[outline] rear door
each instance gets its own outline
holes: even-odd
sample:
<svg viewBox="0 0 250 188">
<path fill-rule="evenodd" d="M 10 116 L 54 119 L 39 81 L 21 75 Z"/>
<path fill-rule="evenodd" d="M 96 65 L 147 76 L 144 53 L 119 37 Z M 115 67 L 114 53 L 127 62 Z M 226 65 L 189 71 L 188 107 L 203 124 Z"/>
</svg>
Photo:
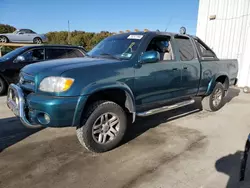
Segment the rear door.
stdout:
<svg viewBox="0 0 250 188">
<path fill-rule="evenodd" d="M 175 37 L 175 41 L 179 50 L 179 62 L 181 65 L 181 75 L 182 73 L 181 80 L 181 84 L 182 96 L 185 97 L 196 95 L 198 92 L 199 87 L 200 77 L 201 68 L 199 60 L 197 56 L 193 42 L 189 37 L 180 35 L 176 35 Z"/>
<path fill-rule="evenodd" d="M 217 63 L 219 60 L 214 52 L 202 41 L 198 38 L 196 38 L 195 41 L 196 46 L 199 56 L 201 64 L 201 74 L 199 90 L 199 94 L 202 95 L 206 93 L 209 85 L 209 83 L 215 74 L 215 72 L 218 72 L 219 70 L 219 66 L 217 66 Z"/>
</svg>

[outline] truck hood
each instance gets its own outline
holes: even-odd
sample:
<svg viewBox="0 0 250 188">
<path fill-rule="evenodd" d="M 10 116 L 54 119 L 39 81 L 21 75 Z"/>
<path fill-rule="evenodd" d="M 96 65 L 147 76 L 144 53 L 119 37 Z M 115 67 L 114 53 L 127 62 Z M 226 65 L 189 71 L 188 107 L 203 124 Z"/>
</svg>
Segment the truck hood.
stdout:
<svg viewBox="0 0 250 188">
<path fill-rule="evenodd" d="M 74 58 L 55 60 L 51 60 L 28 65 L 23 68 L 22 71 L 23 72 L 34 76 L 38 74 L 42 74 L 44 72 L 48 73 L 49 71 L 51 75 L 57 75 L 62 73 L 68 70 L 72 69 L 81 68 L 89 66 L 93 66 L 101 64 L 117 63 L 116 62 L 120 60 L 118 60 L 99 58 L 91 58 L 86 57 L 82 58 Z"/>
</svg>

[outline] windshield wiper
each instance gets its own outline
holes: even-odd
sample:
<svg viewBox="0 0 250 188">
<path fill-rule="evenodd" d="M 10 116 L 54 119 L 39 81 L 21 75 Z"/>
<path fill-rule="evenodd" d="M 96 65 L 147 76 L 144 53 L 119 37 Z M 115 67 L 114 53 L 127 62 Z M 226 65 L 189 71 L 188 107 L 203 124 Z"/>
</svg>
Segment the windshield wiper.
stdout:
<svg viewBox="0 0 250 188">
<path fill-rule="evenodd" d="M 103 56 L 107 56 L 113 59 L 121 60 L 121 59 L 111 54 L 106 53 L 102 53 L 99 55 Z"/>
</svg>

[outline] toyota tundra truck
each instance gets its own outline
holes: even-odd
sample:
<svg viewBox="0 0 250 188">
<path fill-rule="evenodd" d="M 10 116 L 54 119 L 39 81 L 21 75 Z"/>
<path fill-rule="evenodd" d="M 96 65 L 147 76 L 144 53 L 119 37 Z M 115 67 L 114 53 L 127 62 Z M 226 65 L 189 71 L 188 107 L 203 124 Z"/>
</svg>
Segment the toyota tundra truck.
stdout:
<svg viewBox="0 0 250 188">
<path fill-rule="evenodd" d="M 105 152 L 118 146 L 125 134 L 129 121 L 135 122 L 137 117 L 144 117 L 193 104 L 196 97 L 201 97 L 203 109 L 210 111 L 218 111 L 223 105 L 223 100 L 230 86 L 237 83 L 238 64 L 237 60 L 229 59 L 225 60 L 219 59 L 213 51 L 198 37 L 185 34 L 162 32 L 155 32 L 133 32 L 113 35 L 104 39 L 98 44 L 83 58 L 52 60 L 26 66 L 21 70 L 19 84 L 11 84 L 8 89 L 7 100 L 7 105 L 26 127 L 32 128 L 47 127 L 76 127 L 76 134 L 80 143 L 89 150 L 95 152 Z"/>
</svg>

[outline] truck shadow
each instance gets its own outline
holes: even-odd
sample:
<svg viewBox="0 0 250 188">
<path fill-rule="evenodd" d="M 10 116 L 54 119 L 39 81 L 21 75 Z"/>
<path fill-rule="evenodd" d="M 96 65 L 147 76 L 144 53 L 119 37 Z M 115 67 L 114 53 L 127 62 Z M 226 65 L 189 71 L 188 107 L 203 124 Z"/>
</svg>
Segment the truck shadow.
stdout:
<svg viewBox="0 0 250 188">
<path fill-rule="evenodd" d="M 201 98 L 197 98 L 194 104 L 177 109 L 169 111 L 154 115 L 142 118 L 138 117 L 135 123 L 135 124 L 129 126 L 125 137 L 121 145 L 126 143 L 134 139 L 142 134 L 148 130 L 157 126 L 163 123 L 170 122 L 176 119 L 184 117 L 202 111 L 201 100 Z M 234 98 L 238 96 L 240 92 L 240 89 L 236 88 L 230 88 L 226 97 L 225 98 L 224 105 L 229 102 Z"/>
<path fill-rule="evenodd" d="M 10 117 L 12 118 L 8 118 L 0 119 L 0 152 L 14 144 L 37 132 L 41 130 L 42 129 L 29 129 L 23 126 L 18 118 L 14 117 Z"/>
<path fill-rule="evenodd" d="M 250 167 L 249 162 L 248 162 L 245 173 L 245 180 L 241 182 L 239 180 L 240 168 L 241 162 L 241 158 L 243 154 L 243 151 L 238 151 L 233 154 L 229 154 L 217 160 L 215 164 L 215 167 L 217 171 L 225 174 L 229 177 L 226 188 L 237 188 L 235 187 L 242 188 L 249 188 L 250 182 L 250 175 L 249 177 L 250 171 Z"/>
<path fill-rule="evenodd" d="M 225 101 L 223 102 L 228 103 L 232 100 L 232 99 L 238 96 L 240 92 L 240 89 L 235 87 L 231 87 L 233 88 L 229 88 L 227 96 L 225 97 Z"/>
</svg>

